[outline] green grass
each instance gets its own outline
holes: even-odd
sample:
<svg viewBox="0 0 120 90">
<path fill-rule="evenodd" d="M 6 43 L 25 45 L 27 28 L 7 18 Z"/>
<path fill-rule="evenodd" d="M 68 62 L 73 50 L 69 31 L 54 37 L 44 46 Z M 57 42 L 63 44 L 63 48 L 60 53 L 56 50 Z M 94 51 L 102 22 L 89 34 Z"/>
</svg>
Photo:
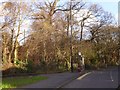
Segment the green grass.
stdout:
<svg viewBox="0 0 120 90">
<path fill-rule="evenodd" d="M 3 78 L 2 81 L 2 88 L 15 88 L 26 85 L 30 84 L 43 80 L 47 79 L 47 77 L 39 76 L 30 76 L 28 77 L 17 77 L 7 78 Z"/>
</svg>

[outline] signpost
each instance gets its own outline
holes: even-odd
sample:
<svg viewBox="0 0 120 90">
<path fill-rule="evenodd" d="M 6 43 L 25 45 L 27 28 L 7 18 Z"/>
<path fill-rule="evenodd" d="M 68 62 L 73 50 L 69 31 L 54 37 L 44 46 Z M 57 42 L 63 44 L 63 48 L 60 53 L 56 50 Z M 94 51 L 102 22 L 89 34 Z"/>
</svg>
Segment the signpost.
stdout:
<svg viewBox="0 0 120 90">
<path fill-rule="evenodd" d="M 78 52 L 78 54 L 80 58 L 79 58 L 81 63 L 82 69 L 83 71 L 85 69 L 84 58 L 84 56 L 80 53 L 82 52 Z"/>
</svg>

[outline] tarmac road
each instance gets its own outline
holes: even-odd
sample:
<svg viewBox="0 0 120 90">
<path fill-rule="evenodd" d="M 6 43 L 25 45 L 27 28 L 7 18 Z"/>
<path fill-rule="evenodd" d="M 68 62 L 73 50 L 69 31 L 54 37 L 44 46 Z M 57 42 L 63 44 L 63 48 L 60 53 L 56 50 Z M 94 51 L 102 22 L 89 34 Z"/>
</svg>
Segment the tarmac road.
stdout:
<svg viewBox="0 0 120 90">
<path fill-rule="evenodd" d="M 79 77 L 73 81 L 68 84 L 63 86 L 62 88 L 117 88 L 118 86 L 118 80 L 119 82 L 118 78 L 119 80 L 118 75 L 118 68 L 108 68 L 110 69 L 106 69 L 97 71 L 91 71 L 91 73 L 84 74 L 84 75 Z"/>
</svg>

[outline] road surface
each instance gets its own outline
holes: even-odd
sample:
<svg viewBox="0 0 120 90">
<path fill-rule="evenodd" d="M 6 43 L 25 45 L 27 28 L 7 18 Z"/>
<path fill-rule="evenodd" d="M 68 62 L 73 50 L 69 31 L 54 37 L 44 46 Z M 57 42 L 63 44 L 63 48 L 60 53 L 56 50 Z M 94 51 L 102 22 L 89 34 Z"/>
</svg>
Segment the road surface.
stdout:
<svg viewBox="0 0 120 90">
<path fill-rule="evenodd" d="M 49 74 L 43 74 L 39 76 L 44 76 L 49 78 L 47 80 L 43 80 L 39 82 L 35 83 L 25 86 L 21 87 L 22 88 L 26 88 L 24 89 L 29 88 L 58 88 L 67 81 L 68 81 L 75 77 L 77 78 L 79 75 L 79 73 L 75 72 L 77 73 L 64 72 L 66 73 Z"/>
<path fill-rule="evenodd" d="M 68 84 L 63 86 L 62 88 L 117 88 L 118 86 L 118 68 L 109 68 L 111 69 L 107 69 L 96 71 L 91 71 L 90 73 L 84 74 L 84 75 L 79 77 L 73 81 Z"/>
</svg>

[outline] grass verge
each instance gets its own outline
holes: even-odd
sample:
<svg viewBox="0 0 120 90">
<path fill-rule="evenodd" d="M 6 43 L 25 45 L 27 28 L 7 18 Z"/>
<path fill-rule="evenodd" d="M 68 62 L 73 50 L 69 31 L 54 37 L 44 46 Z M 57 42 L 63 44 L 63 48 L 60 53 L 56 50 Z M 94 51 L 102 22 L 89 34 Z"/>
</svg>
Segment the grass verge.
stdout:
<svg viewBox="0 0 120 90">
<path fill-rule="evenodd" d="M 47 79 L 47 77 L 41 76 L 30 76 L 26 77 L 18 77 L 4 78 L 2 80 L 2 86 L 0 87 L 5 88 L 15 88 L 26 85 L 30 84 L 43 80 Z"/>
</svg>

